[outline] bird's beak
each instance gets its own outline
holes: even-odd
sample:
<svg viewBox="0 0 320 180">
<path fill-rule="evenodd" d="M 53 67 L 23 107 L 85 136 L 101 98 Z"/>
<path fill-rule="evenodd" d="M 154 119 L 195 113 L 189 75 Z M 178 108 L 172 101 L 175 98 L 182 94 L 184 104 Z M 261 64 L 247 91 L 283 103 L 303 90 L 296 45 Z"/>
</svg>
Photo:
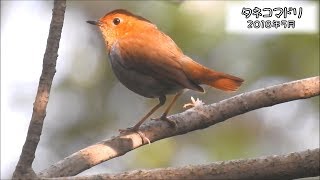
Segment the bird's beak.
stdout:
<svg viewBox="0 0 320 180">
<path fill-rule="evenodd" d="M 101 22 L 99 21 L 94 21 L 88 20 L 90 21 L 85 21 L 88 23 L 93 25 L 100 26 L 101 24 Z"/>
</svg>

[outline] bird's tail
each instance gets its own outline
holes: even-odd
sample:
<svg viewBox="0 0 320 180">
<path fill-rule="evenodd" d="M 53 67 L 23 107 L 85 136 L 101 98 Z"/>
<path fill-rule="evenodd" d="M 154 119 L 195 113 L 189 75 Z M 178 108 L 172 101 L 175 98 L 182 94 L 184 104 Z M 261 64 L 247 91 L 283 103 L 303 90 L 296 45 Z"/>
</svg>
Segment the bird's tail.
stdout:
<svg viewBox="0 0 320 180">
<path fill-rule="evenodd" d="M 244 80 L 235 76 L 220 72 L 215 71 L 205 67 L 189 58 L 185 59 L 184 59 L 182 63 L 181 63 L 184 70 L 190 80 L 198 84 L 205 84 L 218 89 L 226 91 L 235 91 L 240 87 Z"/>
<path fill-rule="evenodd" d="M 218 89 L 226 91 L 235 91 L 240 87 L 244 80 L 240 78 L 227 74 L 210 70 L 207 74 L 202 77 L 200 81 L 201 84 L 205 84 Z"/>
</svg>

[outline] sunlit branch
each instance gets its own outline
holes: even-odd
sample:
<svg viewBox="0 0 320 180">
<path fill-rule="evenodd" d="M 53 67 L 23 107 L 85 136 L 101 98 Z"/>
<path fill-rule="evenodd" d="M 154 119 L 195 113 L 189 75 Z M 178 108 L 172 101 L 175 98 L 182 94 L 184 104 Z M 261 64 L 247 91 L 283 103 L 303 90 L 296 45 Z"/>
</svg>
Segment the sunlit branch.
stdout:
<svg viewBox="0 0 320 180">
<path fill-rule="evenodd" d="M 141 132 L 152 142 L 162 139 L 190 132 L 196 130 L 206 128 L 215 124 L 226 120 L 230 118 L 253 110 L 299 99 L 304 99 L 316 96 L 320 94 L 319 85 L 319 76 L 295 81 L 277 85 L 241 94 L 214 104 L 198 106 L 181 113 L 173 115 L 169 117 L 171 120 L 175 121 L 177 125 L 176 129 L 172 128 L 168 122 L 151 120 L 141 126 Z M 97 143 L 81 150 L 60 161 L 39 173 L 40 176 L 47 177 L 57 177 L 72 176 L 103 162 L 122 155 L 145 144 L 139 134 L 134 133 L 126 135 L 120 135 Z"/>
<path fill-rule="evenodd" d="M 320 175 L 319 167 L 319 148 L 315 149 L 309 150 L 282 155 L 277 155 L 255 158 L 216 162 L 204 165 L 194 165 L 181 167 L 153 169 L 149 170 L 139 170 L 131 171 L 115 174 L 104 174 L 58 178 L 53 178 L 56 180 L 80 180 L 103 179 L 153 179 L 212 179 L 210 180 L 219 179 L 227 179 L 231 180 L 235 179 L 239 180 L 244 179 L 244 180 L 251 179 L 293 179 L 318 176 Z"/>
</svg>

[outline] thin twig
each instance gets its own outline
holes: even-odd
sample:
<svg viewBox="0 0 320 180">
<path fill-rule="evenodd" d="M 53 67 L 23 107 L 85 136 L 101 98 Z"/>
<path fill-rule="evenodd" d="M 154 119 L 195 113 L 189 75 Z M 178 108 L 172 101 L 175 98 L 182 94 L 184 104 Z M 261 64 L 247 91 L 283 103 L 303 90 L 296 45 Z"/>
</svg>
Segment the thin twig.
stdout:
<svg viewBox="0 0 320 180">
<path fill-rule="evenodd" d="M 208 105 L 197 106 L 182 113 L 173 115 L 168 118 L 172 119 L 177 125 L 176 129 L 172 128 L 169 124 L 163 121 L 157 121 L 153 120 L 148 122 L 141 126 L 140 131 L 152 142 L 162 139 L 190 132 L 196 130 L 206 128 L 215 124 L 226 120 L 230 118 L 256 109 L 295 100 L 308 98 L 316 96 L 320 94 L 319 85 L 319 76 L 300 80 L 282 84 L 241 94 L 214 104 Z M 39 173 L 39 176 L 46 177 L 59 177 L 72 176 L 103 162 L 122 155 L 145 144 L 138 134 L 132 132 L 132 134 L 117 136 L 97 143 L 81 150 L 60 161 Z"/>
<path fill-rule="evenodd" d="M 66 0 L 55 0 L 54 5 L 50 27 L 49 34 L 47 41 L 47 45 L 43 60 L 43 67 L 39 82 L 38 89 L 33 108 L 33 111 L 27 135 L 26 140 L 21 153 L 19 161 L 13 174 L 13 179 L 32 179 L 36 178 L 36 174 L 34 172 L 32 168 L 32 164 L 35 157 L 35 152 L 39 143 L 43 125 L 44 119 L 46 115 L 46 109 L 49 98 L 52 83 L 56 70 L 56 61 L 58 56 L 57 52 L 58 52 L 59 45 L 63 24 L 66 5 Z"/>
</svg>

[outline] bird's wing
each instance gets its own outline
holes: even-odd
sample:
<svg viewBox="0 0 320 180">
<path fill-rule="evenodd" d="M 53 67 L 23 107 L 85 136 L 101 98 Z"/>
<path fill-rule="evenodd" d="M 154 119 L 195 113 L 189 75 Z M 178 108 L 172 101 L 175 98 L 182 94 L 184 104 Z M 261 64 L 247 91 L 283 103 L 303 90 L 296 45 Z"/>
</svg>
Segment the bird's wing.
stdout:
<svg viewBox="0 0 320 180">
<path fill-rule="evenodd" d="M 176 84 L 186 88 L 202 92 L 204 91 L 202 87 L 197 84 L 189 79 L 184 72 L 178 60 L 183 55 L 181 51 L 171 39 L 171 38 L 160 32 L 154 32 L 153 36 L 140 33 L 123 38 L 118 40 L 111 48 L 109 55 L 112 56 L 116 55 L 121 62 L 124 67 L 152 77 L 162 82 L 170 84 Z"/>
</svg>

